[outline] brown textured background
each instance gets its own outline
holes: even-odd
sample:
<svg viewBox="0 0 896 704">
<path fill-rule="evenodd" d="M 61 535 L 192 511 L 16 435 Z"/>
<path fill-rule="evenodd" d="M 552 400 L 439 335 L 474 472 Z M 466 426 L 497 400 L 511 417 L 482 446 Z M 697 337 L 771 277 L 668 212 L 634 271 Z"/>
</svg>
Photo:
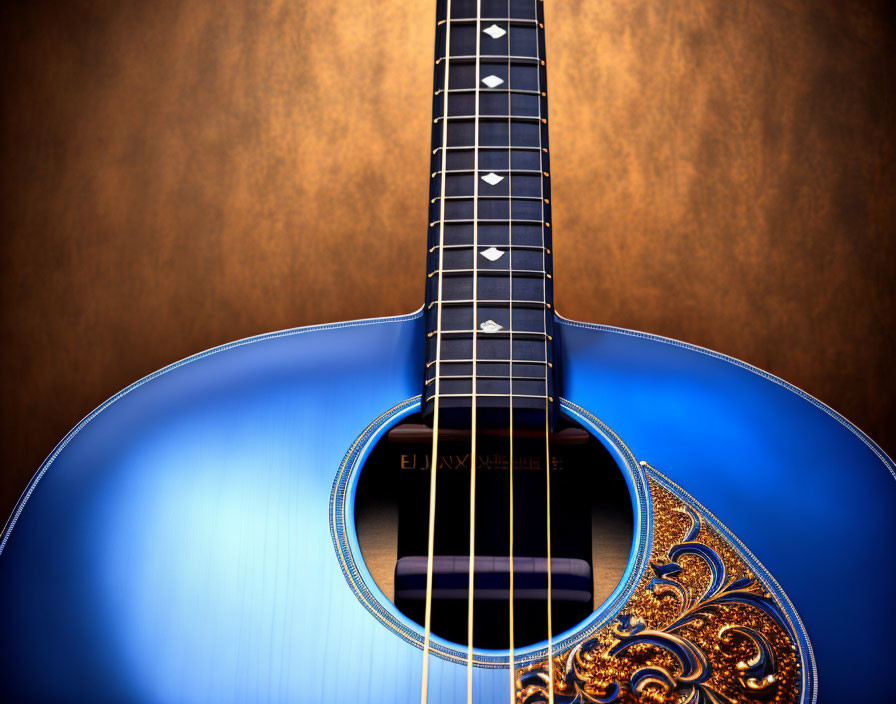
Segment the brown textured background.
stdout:
<svg viewBox="0 0 896 704">
<path fill-rule="evenodd" d="M 422 303 L 434 5 L 433 0 L 251 1 L 6 1 L 0 10 L 2 125 L 0 132 L 0 227 L 2 231 L 2 400 L 0 509 L 5 514 L 53 444 L 93 407 L 128 383 L 178 358 L 242 336 L 311 323 L 410 312 Z M 721 350 L 785 377 L 836 408 L 896 454 L 893 348 L 896 319 L 896 188 L 894 184 L 894 16 L 887 3 L 816 0 L 743 0 L 548 0 L 547 16 L 557 308 L 568 317 L 646 330 Z"/>
</svg>

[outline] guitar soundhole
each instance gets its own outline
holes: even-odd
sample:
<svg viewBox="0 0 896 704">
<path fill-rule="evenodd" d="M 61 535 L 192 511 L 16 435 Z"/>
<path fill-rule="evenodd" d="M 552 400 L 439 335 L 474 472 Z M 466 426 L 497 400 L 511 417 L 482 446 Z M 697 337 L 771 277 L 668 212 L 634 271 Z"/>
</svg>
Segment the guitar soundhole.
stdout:
<svg viewBox="0 0 896 704">
<path fill-rule="evenodd" d="M 582 622 L 605 600 L 622 579 L 632 544 L 633 523 L 630 492 L 616 462 L 602 444 L 581 427 L 567 423 L 550 437 L 552 634 L 556 635 Z M 379 588 L 403 614 L 422 627 L 424 620 L 432 432 L 413 417 L 390 431 L 371 452 L 360 474 L 355 503 L 356 531 L 365 564 Z M 504 431 L 481 431 L 477 437 L 474 594 L 474 646 L 484 649 L 506 649 L 509 645 L 509 535 L 510 515 L 508 433 Z M 466 646 L 470 519 L 470 432 L 440 430 L 432 607 L 432 633 L 461 646 Z M 547 512 L 544 432 L 517 430 L 514 435 L 514 647 L 521 648 L 547 638 Z"/>
</svg>

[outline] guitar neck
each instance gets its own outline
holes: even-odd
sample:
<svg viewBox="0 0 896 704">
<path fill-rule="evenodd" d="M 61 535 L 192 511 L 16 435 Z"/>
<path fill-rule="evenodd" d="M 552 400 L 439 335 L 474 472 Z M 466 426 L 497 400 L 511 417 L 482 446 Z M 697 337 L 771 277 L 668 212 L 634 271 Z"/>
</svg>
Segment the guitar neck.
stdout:
<svg viewBox="0 0 896 704">
<path fill-rule="evenodd" d="M 432 149 L 426 296 L 426 363 L 423 414 L 430 418 L 437 397 L 443 424 L 468 424 L 474 402 L 481 424 L 507 425 L 506 409 L 513 407 L 515 424 L 544 427 L 546 417 L 553 418 L 554 380 L 550 181 L 543 4 L 541 0 L 438 0 L 433 98 Z"/>
</svg>

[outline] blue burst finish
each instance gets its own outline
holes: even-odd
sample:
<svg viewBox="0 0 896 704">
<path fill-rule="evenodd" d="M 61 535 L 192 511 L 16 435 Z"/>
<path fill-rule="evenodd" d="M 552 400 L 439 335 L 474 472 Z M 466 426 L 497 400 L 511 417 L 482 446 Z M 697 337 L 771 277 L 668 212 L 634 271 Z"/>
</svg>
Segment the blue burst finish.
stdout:
<svg viewBox="0 0 896 704">
<path fill-rule="evenodd" d="M 417 315 L 295 330 L 240 341 L 190 358 L 135 383 L 88 416 L 60 444 L 29 485 L 4 532 L 0 557 L 0 624 L 4 638 L 0 688 L 9 701 L 172 702 L 419 702 L 421 650 L 370 614 L 346 580 L 331 532 L 331 490 L 347 452 L 376 418 L 418 394 L 424 323 Z M 884 701 L 892 641 L 896 483 L 893 464 L 868 438 L 827 407 L 779 380 L 729 358 L 651 335 L 557 320 L 554 328 L 561 340 L 563 377 L 560 396 L 598 418 L 637 460 L 648 462 L 707 509 L 748 548 L 786 593 L 806 627 L 818 667 L 819 702 Z M 442 657 L 431 658 L 430 701 L 440 704 L 465 700 L 465 667 Z M 474 678 L 477 702 L 506 702 L 506 670 L 478 666 Z"/>
</svg>

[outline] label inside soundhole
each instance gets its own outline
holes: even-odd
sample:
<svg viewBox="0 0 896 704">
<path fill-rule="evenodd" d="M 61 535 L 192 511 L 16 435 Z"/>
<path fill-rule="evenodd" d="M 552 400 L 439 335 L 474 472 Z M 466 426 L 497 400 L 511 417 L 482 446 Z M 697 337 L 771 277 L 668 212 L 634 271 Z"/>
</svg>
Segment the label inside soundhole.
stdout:
<svg viewBox="0 0 896 704">
<path fill-rule="evenodd" d="M 550 479 L 551 586 L 553 634 L 557 634 L 586 619 L 617 585 L 627 564 L 632 538 L 632 510 L 628 488 L 615 461 L 597 440 L 580 427 L 567 426 L 552 434 L 546 445 L 544 431 L 518 430 L 513 437 L 513 560 L 511 564 L 511 455 L 509 431 L 482 431 L 477 435 L 475 462 L 476 476 L 475 513 L 471 522 L 470 500 L 472 459 L 470 432 L 452 430 L 439 432 L 436 474 L 436 521 L 432 597 L 432 632 L 459 645 L 466 645 L 471 523 L 475 533 L 474 592 L 474 646 L 500 650 L 509 647 L 510 579 L 513 570 L 514 647 L 530 645 L 546 639 L 548 578 L 547 543 L 548 523 L 547 487 Z M 361 472 L 355 503 L 356 530 L 366 566 L 380 588 L 408 618 L 423 624 L 427 581 L 427 548 L 432 468 L 432 430 L 411 419 L 391 430 L 373 449 Z"/>
</svg>

